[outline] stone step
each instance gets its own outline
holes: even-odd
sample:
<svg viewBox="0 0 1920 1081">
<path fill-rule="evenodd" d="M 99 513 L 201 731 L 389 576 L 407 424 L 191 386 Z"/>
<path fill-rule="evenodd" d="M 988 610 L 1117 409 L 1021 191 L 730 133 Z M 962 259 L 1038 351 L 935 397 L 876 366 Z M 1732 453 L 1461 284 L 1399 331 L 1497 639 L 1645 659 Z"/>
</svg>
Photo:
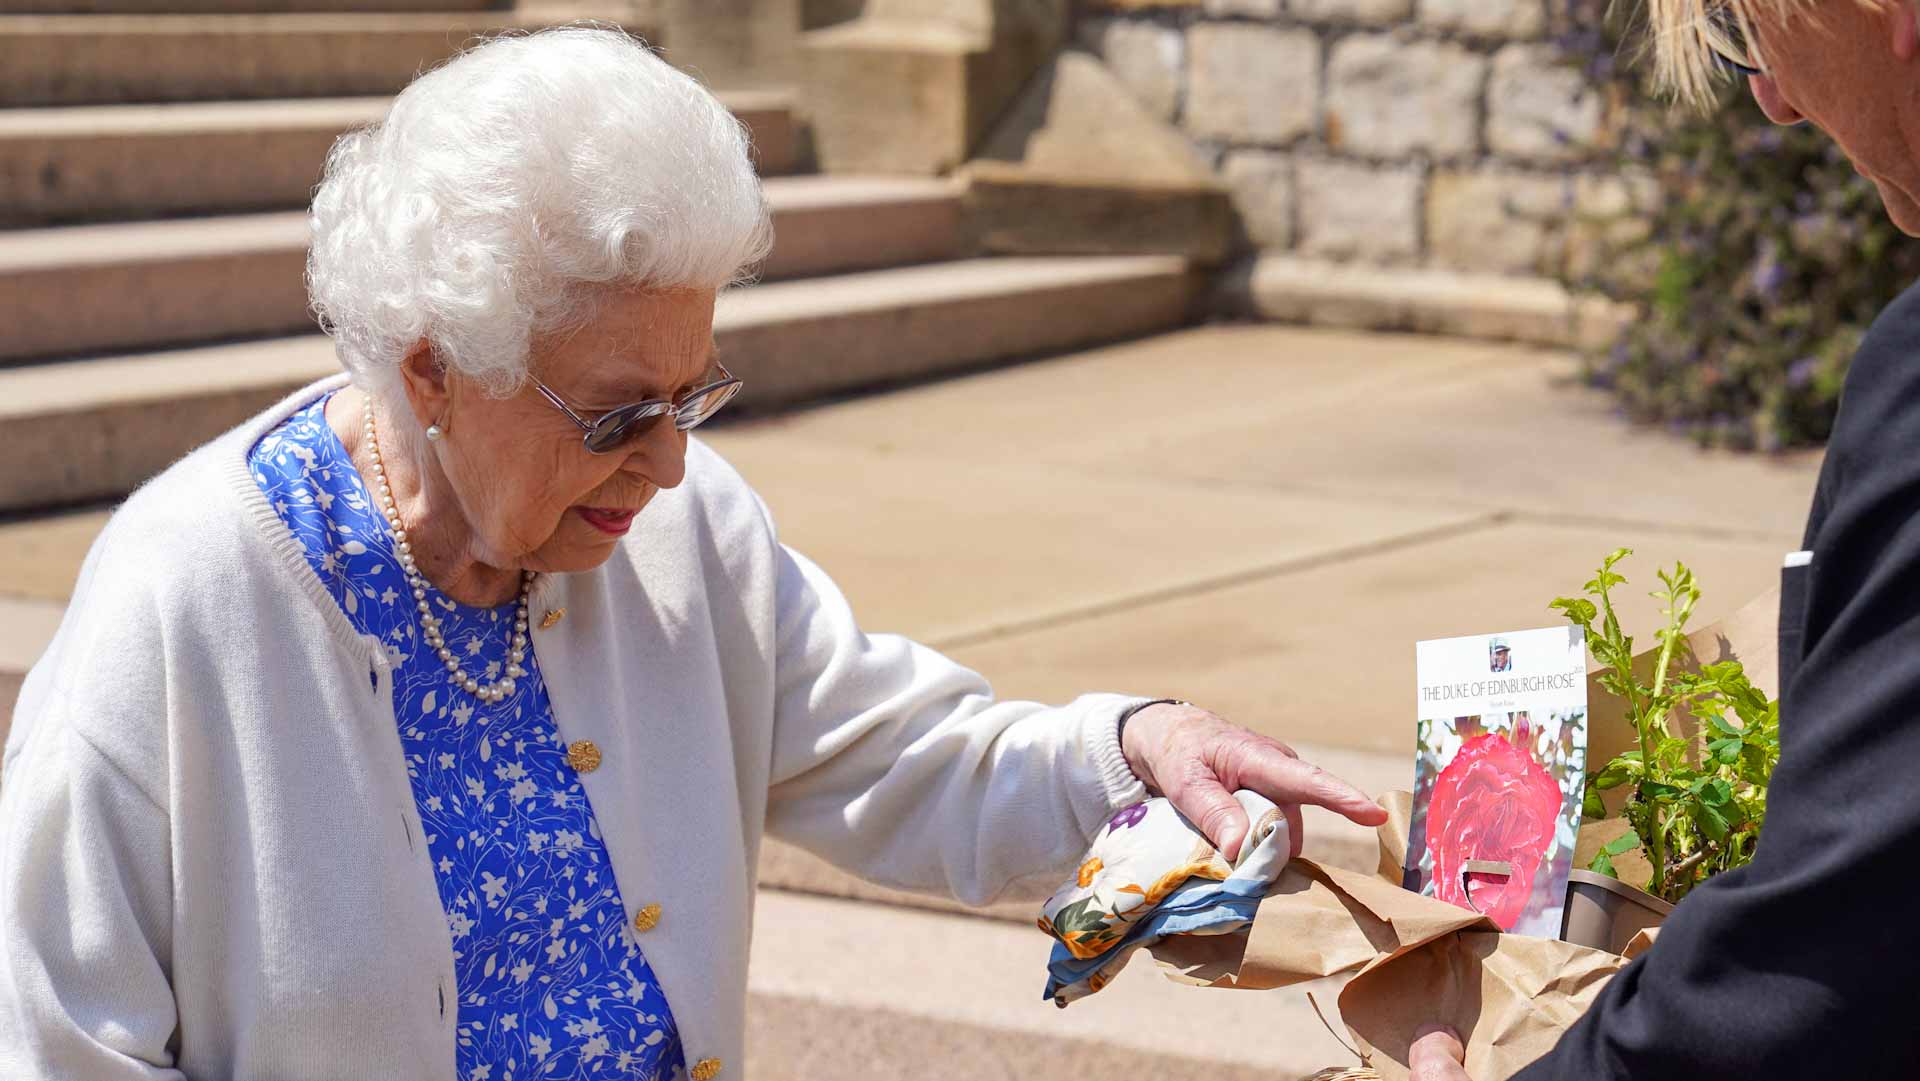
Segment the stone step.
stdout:
<svg viewBox="0 0 1920 1081">
<path fill-rule="evenodd" d="M 0 233 L 0 325 L 9 328 L 0 342 L 0 362 L 302 332 L 313 328 L 303 276 L 309 230 L 303 211 L 210 218 L 58 227 Z M 762 270 L 766 279 L 790 278 L 952 259 L 960 254 L 960 191 L 944 180 L 801 177 L 769 180 L 765 185 L 776 229 L 776 249 Z"/>
<path fill-rule="evenodd" d="M 953 180 L 900 177 L 808 176 L 769 179 L 763 183 L 774 216 L 775 246 L 761 273 L 762 280 L 786 279 L 960 258 L 963 251 L 962 216 L 963 184 Z"/>
<path fill-rule="evenodd" d="M 747 128 L 752 138 L 755 163 L 763 177 L 783 176 L 811 170 L 802 149 L 801 123 L 794 91 L 779 89 L 727 89 L 717 91 L 719 97 Z"/>
<path fill-rule="evenodd" d="M 0 15 L 0 106 L 49 106 L 227 99 L 255 99 L 388 94 L 396 92 L 422 70 L 452 55 L 479 35 L 490 31 L 546 25 L 582 14 L 624 10 L 626 5 L 611 3 L 521 13 L 517 11 L 130 15 Z M 627 29 L 652 41 L 652 27 L 628 22 Z"/>
<path fill-rule="evenodd" d="M 763 890 L 759 896 L 749 970 L 748 1059 L 745 1076 L 786 1081 L 855 1077 L 911 1078 L 916 1081 L 1117 1076 L 1204 1081 L 1291 1081 L 1330 1066 L 1355 1063 L 1323 1025 L 1306 999 L 1309 992 L 1338 1027 L 1333 981 L 1274 991 L 1225 990 L 1174 984 L 1145 956 L 1137 956 L 1111 985 L 1063 1010 L 1042 999 L 1050 940 L 1029 923 L 1017 926 L 989 920 Z"/>
<path fill-rule="evenodd" d="M 1062 256 L 984 258 L 775 284 L 742 291 L 723 303 L 719 340 L 730 367 L 751 382 L 754 407 L 763 408 L 980 368 L 993 363 L 1146 336 L 1189 322 L 1201 279 L 1184 259 L 1170 256 Z"/>
<path fill-rule="evenodd" d="M 303 272 L 308 227 L 302 212 L 209 219 L 78 226 L 0 233 L 0 322 L 9 328 L 0 342 L 0 362 L 58 354 L 160 346 L 171 343 L 295 332 L 311 328 Z"/>
<path fill-rule="evenodd" d="M 1436 268 L 1381 268 L 1274 253 L 1250 257 L 1219 278 L 1209 306 L 1228 316 L 1350 329 L 1415 332 L 1558 347 L 1601 348 L 1614 339 L 1631 309 L 1594 295 L 1575 297 L 1560 282 L 1547 279 L 1463 272 Z"/>
<path fill-rule="evenodd" d="M 1184 260 L 1161 256 L 979 259 L 774 283 L 737 291 L 723 299 L 715 328 L 723 352 L 751 389 L 742 404 L 759 409 L 1166 330 L 1188 321 L 1197 285 Z M 178 350 L 47 363 L 0 370 L 0 430 L 5 430 L 9 452 L 0 462 L 0 511 L 95 501 L 121 495 L 192 447 L 304 383 L 338 369 L 329 340 L 318 334 Z"/>
<path fill-rule="evenodd" d="M 0 109 L 0 228 L 166 215 L 298 208 L 306 205 L 332 142 L 345 130 L 382 119 L 392 99 L 387 96 Z M 721 91 L 720 96 L 750 130 L 763 176 L 783 175 L 796 170 L 797 141 L 792 95 L 775 91 Z"/>
</svg>

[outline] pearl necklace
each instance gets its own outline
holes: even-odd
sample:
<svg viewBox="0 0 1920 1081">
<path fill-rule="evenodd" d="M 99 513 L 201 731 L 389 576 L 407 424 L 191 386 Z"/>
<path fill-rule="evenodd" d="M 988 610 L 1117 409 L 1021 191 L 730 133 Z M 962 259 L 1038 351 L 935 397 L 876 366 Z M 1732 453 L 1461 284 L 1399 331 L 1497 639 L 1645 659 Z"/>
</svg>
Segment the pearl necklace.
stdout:
<svg viewBox="0 0 1920 1081">
<path fill-rule="evenodd" d="M 412 591 L 427 647 L 434 649 L 455 685 L 486 703 L 497 703 L 514 693 L 517 678 L 528 674 L 522 666 L 527 645 L 529 599 L 535 572 L 524 571 L 516 609 L 508 661 L 503 678 L 490 683 L 482 683 L 468 674 L 444 640 L 440 620 L 433 614 L 427 594 L 429 584 L 417 569 L 406 530 L 399 515 L 387 481 L 375 430 L 372 397 L 365 397 L 364 428 L 377 495 L 394 537 L 396 557 Z"/>
</svg>

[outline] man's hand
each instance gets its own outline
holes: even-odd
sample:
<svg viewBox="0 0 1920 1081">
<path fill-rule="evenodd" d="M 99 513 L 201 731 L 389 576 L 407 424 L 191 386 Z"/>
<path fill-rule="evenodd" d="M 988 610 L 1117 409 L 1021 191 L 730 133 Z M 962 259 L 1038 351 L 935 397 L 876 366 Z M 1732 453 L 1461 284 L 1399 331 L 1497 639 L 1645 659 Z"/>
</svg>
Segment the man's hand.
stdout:
<svg viewBox="0 0 1920 1081">
<path fill-rule="evenodd" d="M 1282 743 L 1230 723 L 1205 710 L 1189 705 L 1155 704 L 1135 713 L 1124 728 L 1122 749 L 1131 768 L 1150 790 L 1165 795 L 1179 812 L 1196 825 L 1228 860 L 1236 860 L 1251 825 L 1245 811 L 1230 794 L 1241 787 L 1260 793 L 1283 807 L 1290 829 L 1291 856 L 1299 855 L 1302 845 L 1301 805 L 1321 805 L 1363 826 L 1378 826 L 1386 820 L 1386 812 L 1356 787 L 1303 760 Z"/>
<path fill-rule="evenodd" d="M 1463 1067 L 1464 1049 L 1459 1037 L 1452 1029 L 1438 1025 L 1429 1025 L 1422 1028 L 1411 1048 L 1409 1064 L 1411 1081 L 1471 1081 Z"/>
</svg>

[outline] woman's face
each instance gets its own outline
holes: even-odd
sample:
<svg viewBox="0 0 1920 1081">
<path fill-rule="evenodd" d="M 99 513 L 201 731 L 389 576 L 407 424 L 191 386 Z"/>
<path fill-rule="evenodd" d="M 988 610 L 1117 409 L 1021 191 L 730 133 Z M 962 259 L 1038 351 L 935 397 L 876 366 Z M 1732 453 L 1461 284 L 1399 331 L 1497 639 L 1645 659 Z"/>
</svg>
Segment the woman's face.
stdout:
<svg viewBox="0 0 1920 1081">
<path fill-rule="evenodd" d="M 1875 183 L 1895 224 L 1907 234 L 1920 236 L 1920 68 L 1913 63 L 1920 49 L 1913 0 L 1889 0 L 1884 8 L 1869 7 L 1850 0 L 1835 0 L 1821 5 L 1812 21 L 1800 16 L 1785 24 L 1762 17 L 1755 25 L 1769 73 L 1750 78 L 1750 88 L 1761 109 L 1776 123 L 1812 122 L 1833 138 L 1860 172 Z"/>
<path fill-rule="evenodd" d="M 583 432 L 531 384 L 506 399 L 491 398 L 475 383 L 453 372 L 439 380 L 444 400 L 438 404 L 414 394 L 416 411 L 446 430 L 444 439 L 424 444 L 448 482 L 448 492 L 471 533 L 469 554 L 489 566 L 552 572 L 582 572 L 604 563 L 638 514 L 659 490 L 677 486 L 684 477 L 687 437 L 666 417 L 616 451 L 593 455 L 582 444 Z M 595 318 L 575 333 L 535 347 L 530 372 L 588 421 L 615 407 L 646 399 L 673 399 L 702 382 L 713 359 L 714 290 L 633 290 L 605 293 Z"/>
</svg>

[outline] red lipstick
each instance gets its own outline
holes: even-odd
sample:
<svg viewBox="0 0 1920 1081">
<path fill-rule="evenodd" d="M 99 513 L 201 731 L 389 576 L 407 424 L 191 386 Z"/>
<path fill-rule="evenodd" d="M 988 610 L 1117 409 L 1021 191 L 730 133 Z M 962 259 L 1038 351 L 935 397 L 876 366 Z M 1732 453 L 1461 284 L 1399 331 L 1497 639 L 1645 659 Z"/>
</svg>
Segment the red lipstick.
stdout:
<svg viewBox="0 0 1920 1081">
<path fill-rule="evenodd" d="M 628 532 L 638 511 L 612 508 L 582 508 L 575 508 L 580 517 L 595 528 L 610 535 L 622 535 Z"/>
</svg>

